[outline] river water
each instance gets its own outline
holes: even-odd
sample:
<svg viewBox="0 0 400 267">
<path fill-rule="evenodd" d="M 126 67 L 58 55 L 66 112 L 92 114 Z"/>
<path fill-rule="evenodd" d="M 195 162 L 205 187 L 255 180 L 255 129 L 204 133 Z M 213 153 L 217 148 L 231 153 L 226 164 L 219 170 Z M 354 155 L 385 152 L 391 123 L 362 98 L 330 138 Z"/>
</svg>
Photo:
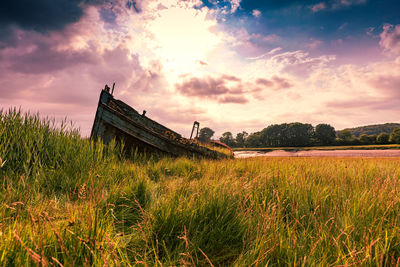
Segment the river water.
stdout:
<svg viewBox="0 0 400 267">
<path fill-rule="evenodd" d="M 400 157 L 400 149 L 388 149 L 386 150 L 319 150 L 297 151 L 291 151 L 277 150 L 269 152 L 255 151 L 235 151 L 234 154 L 235 158 L 265 157 Z"/>
</svg>

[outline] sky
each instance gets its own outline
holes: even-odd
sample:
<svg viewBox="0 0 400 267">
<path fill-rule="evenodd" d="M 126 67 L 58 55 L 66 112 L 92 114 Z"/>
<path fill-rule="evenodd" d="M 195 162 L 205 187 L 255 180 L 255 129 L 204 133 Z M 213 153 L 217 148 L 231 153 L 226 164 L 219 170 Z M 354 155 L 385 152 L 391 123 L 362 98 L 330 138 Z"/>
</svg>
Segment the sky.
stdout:
<svg viewBox="0 0 400 267">
<path fill-rule="evenodd" d="M 396 0 L 227 0 L 223 1 L 213 0 L 136 0 L 6 0 L 1 3 L 0 16 L 0 109 L 7 110 L 13 107 L 59 120 L 66 118 L 86 137 L 90 134 L 101 88 L 116 81 L 114 96 L 140 111 L 147 110 L 147 116 L 186 136 L 190 135 L 193 121 L 200 121 L 200 127 L 210 127 L 218 137 L 224 132 L 258 131 L 272 124 L 298 122 L 314 124 L 329 123 L 338 130 L 348 127 L 400 121 L 400 2 Z"/>
</svg>

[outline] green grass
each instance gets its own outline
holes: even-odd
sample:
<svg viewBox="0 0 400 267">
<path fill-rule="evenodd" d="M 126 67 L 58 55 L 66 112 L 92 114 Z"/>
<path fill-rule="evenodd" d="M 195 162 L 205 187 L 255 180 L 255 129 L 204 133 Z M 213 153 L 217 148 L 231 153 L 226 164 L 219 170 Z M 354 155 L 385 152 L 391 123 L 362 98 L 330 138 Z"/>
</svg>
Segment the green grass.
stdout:
<svg viewBox="0 0 400 267">
<path fill-rule="evenodd" d="M 235 151 L 261 151 L 266 152 L 278 150 L 295 151 L 319 150 L 366 150 L 387 149 L 400 149 L 400 145 L 398 144 L 387 144 L 385 145 L 362 145 L 340 146 L 326 146 L 304 147 L 276 147 L 254 148 L 231 148 Z"/>
<path fill-rule="evenodd" d="M 162 266 L 179 265 L 220 266 L 343 265 L 386 266 L 400 264 L 400 158 L 270 158 L 228 159 L 219 161 L 161 158 L 135 154 L 128 160 L 121 157 L 121 148 L 114 143 L 107 146 L 82 138 L 73 129 L 57 128 L 48 120 L 42 121 L 35 115 L 24 115 L 14 111 L 0 113 L 0 230 L 0 266 L 60 265 L 67 266 L 93 265 L 98 266 L 113 265 L 126 266 L 133 265 Z"/>
</svg>

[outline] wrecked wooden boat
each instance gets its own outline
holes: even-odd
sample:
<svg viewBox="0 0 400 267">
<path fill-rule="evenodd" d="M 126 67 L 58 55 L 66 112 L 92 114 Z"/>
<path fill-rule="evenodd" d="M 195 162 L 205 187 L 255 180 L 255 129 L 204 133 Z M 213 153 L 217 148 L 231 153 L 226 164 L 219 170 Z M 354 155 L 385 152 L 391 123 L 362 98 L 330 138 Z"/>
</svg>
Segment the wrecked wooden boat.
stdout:
<svg viewBox="0 0 400 267">
<path fill-rule="evenodd" d="M 141 114 L 131 107 L 123 102 L 113 98 L 114 84 L 111 93 L 108 85 L 101 91 L 94 122 L 91 133 L 91 138 L 95 140 L 100 139 L 107 145 L 113 138 L 118 142 L 122 141 L 127 152 L 137 151 L 147 153 L 165 154 L 177 157 L 182 156 L 201 158 L 218 159 L 232 157 L 229 153 L 223 153 L 210 148 L 201 144 L 195 139 L 188 139 L 183 137 L 179 134 L 149 118 L 145 115 L 146 111 Z"/>
</svg>

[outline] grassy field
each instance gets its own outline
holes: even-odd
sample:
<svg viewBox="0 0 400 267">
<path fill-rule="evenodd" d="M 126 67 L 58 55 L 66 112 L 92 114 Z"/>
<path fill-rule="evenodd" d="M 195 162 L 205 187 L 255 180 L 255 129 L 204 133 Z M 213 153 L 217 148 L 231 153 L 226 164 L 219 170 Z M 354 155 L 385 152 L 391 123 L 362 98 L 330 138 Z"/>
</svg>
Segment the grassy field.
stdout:
<svg viewBox="0 0 400 267">
<path fill-rule="evenodd" d="M 231 148 L 235 151 L 261 151 L 266 152 L 278 150 L 295 151 L 319 150 L 374 150 L 379 149 L 377 150 L 384 149 L 400 149 L 400 145 L 398 144 L 387 144 L 385 145 L 365 145 L 343 146 L 327 146 L 305 147 L 277 147 L 255 148 Z"/>
<path fill-rule="evenodd" d="M 82 139 L 74 130 L 57 129 L 48 121 L 41 121 L 35 116 L 26 116 L 14 111 L 0 115 L 0 266 L 42 265 L 46 266 L 115 265 L 119 266 L 134 265 L 160 266 L 181 265 L 213 266 L 350 265 L 400 265 L 400 159 L 396 158 L 272 158 L 230 159 L 218 161 L 160 158 L 132 155 L 131 161 L 121 158 L 121 149 L 113 143 L 107 147 Z"/>
</svg>

